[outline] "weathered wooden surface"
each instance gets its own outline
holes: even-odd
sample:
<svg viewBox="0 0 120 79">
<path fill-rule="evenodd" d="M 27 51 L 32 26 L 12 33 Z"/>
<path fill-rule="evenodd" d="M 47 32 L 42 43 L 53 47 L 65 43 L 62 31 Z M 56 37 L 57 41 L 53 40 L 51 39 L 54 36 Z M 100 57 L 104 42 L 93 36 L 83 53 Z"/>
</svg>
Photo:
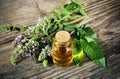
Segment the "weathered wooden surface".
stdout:
<svg viewBox="0 0 120 79">
<path fill-rule="evenodd" d="M 13 50 L 12 45 L 11 47 L 11 42 L 15 37 L 16 36 L 20 34 L 20 33 L 16 31 L 12 32 L 13 31 L 0 30 L 0 79 L 50 79 L 54 78 L 61 79 L 120 79 L 120 0 L 85 0 L 88 5 L 85 8 L 86 11 L 91 14 L 90 16 L 86 22 L 88 24 L 94 29 L 98 36 L 100 41 L 101 47 L 102 47 L 104 52 L 107 59 L 107 67 L 103 68 L 98 66 L 92 62 L 87 60 L 80 66 L 70 65 L 72 66 L 66 67 L 58 67 L 54 65 L 48 66 L 49 67 L 44 67 L 40 64 L 36 64 L 31 60 L 33 59 L 29 58 L 24 61 L 16 66 L 15 67 L 10 64 L 10 56 Z M 46 0 L 0 0 L 0 25 L 3 24 L 9 23 L 10 24 L 15 24 L 28 26 L 32 24 L 33 22 L 37 21 L 38 17 L 42 17 L 49 14 L 50 9 L 55 6 L 61 3 L 69 2 L 69 0 L 63 1 L 65 0 L 60 1 Z"/>
</svg>

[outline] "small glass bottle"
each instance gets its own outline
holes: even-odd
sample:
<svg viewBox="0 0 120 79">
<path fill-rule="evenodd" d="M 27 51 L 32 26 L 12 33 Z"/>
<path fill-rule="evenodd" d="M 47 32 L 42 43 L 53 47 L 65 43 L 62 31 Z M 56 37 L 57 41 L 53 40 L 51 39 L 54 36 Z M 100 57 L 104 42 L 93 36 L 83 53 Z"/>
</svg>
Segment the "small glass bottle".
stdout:
<svg viewBox="0 0 120 79">
<path fill-rule="evenodd" d="M 71 64 L 72 62 L 72 52 L 73 48 L 72 41 L 70 35 L 67 31 L 60 31 L 56 33 L 54 41 L 52 47 L 51 54 L 53 61 L 53 63 L 59 66 L 66 66 Z"/>
</svg>

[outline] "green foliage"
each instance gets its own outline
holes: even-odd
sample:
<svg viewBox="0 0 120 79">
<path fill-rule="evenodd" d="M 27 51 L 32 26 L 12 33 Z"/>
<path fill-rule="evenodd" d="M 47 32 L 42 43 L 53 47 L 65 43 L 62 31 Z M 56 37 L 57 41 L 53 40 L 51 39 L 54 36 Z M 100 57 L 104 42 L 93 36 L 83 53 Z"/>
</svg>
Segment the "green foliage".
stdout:
<svg viewBox="0 0 120 79">
<path fill-rule="evenodd" d="M 13 53 L 11 56 L 11 62 L 13 66 L 15 63 L 16 57 L 16 53 Z"/>
<path fill-rule="evenodd" d="M 75 63 L 76 64 L 80 64 L 83 59 L 83 55 L 82 52 L 84 52 L 84 54 L 85 54 L 93 61 L 97 64 L 101 66 L 105 66 L 105 57 L 104 57 L 102 49 L 100 48 L 98 40 L 96 35 L 94 31 L 89 27 L 85 25 L 79 25 L 81 26 L 76 26 L 74 34 L 73 35 L 77 38 L 73 40 L 74 49 L 73 52 L 73 59 Z"/>
<path fill-rule="evenodd" d="M 78 65 L 83 61 L 84 57 L 84 55 L 86 55 L 93 61 L 97 64 L 101 66 L 105 66 L 105 58 L 103 54 L 103 52 L 99 45 L 99 42 L 95 33 L 89 26 L 82 24 L 82 22 L 79 24 L 72 23 L 74 22 L 74 21 L 85 18 L 87 15 L 85 11 L 84 10 L 83 6 L 84 6 L 81 0 L 71 0 L 71 3 L 63 5 L 62 4 L 60 9 L 55 9 L 55 8 L 51 11 L 54 15 L 55 16 L 51 17 L 48 16 L 44 18 L 40 18 L 38 22 L 34 24 L 25 31 L 26 36 L 27 34 L 30 35 L 29 42 L 34 40 L 40 43 L 36 45 L 39 46 L 39 50 L 34 53 L 33 56 L 35 58 L 39 60 L 37 61 L 42 61 L 44 66 L 47 66 L 49 61 L 48 59 L 47 61 L 47 57 L 50 56 L 50 48 L 46 45 L 52 46 L 52 40 L 53 40 L 56 33 L 57 32 L 61 30 L 65 30 L 69 32 L 70 33 L 73 40 L 73 51 L 72 55 L 74 63 L 77 65 Z M 14 62 L 16 55 L 15 53 L 14 53 L 11 58 L 12 63 Z M 10 28 L 7 26 L 3 27 L 6 28 Z M 20 29 L 25 30 L 23 27 Z M 24 44 L 23 45 L 24 47 Z"/>
<path fill-rule="evenodd" d="M 79 0 L 71 0 L 73 3 L 77 5 L 78 11 L 76 12 L 80 13 L 85 16 L 87 15 L 83 8 L 83 5 L 81 1 Z"/>
<path fill-rule="evenodd" d="M 16 30 L 17 31 L 25 31 L 26 29 L 24 26 L 16 27 L 16 25 L 4 24 L 6 25 L 0 25 L 0 29 L 2 29 L 14 31 Z"/>
<path fill-rule="evenodd" d="M 102 58 L 95 60 L 93 60 L 94 62 L 100 66 L 101 66 L 105 67 L 106 65 L 105 61 L 105 57 L 102 57 Z"/>
<path fill-rule="evenodd" d="M 23 26 L 20 26 L 20 31 L 25 31 L 27 29 Z"/>
<path fill-rule="evenodd" d="M 21 46 L 20 46 L 18 47 L 14 50 L 14 51 L 11 56 L 11 63 L 14 65 L 16 65 L 18 61 L 21 61 L 23 59 L 18 55 L 17 54 L 19 50 L 20 52 Z"/>
<path fill-rule="evenodd" d="M 43 66 L 46 66 L 44 67 L 48 66 L 48 60 L 44 60 L 43 62 Z"/>
<path fill-rule="evenodd" d="M 88 43 L 86 40 L 82 39 L 81 38 L 80 42 L 84 50 L 88 57 L 92 60 L 96 60 L 102 58 L 103 56 L 102 50 L 98 47 L 96 43 L 92 42 Z"/>
<path fill-rule="evenodd" d="M 43 61 L 45 58 L 45 52 L 39 54 L 38 61 Z"/>
<path fill-rule="evenodd" d="M 79 65 L 83 60 L 84 56 L 83 49 L 80 44 L 80 40 L 74 39 L 73 41 L 74 47 L 72 55 L 73 60 L 76 65 Z"/>
<path fill-rule="evenodd" d="M 63 29 L 67 31 L 71 31 L 75 30 L 76 25 L 67 23 L 64 23 L 63 25 Z"/>
<path fill-rule="evenodd" d="M 3 29 L 10 30 L 10 25 L 8 24 L 4 24 L 6 25 L 0 25 L 0 29 Z"/>
<path fill-rule="evenodd" d="M 101 66 L 105 66 L 105 59 L 103 53 L 103 52 L 100 47 L 99 44 L 97 37 L 94 31 L 89 27 L 86 26 L 82 29 L 84 33 L 84 37 L 83 35 L 81 39 L 80 38 L 80 43 L 83 48 L 85 54 L 92 60 L 97 64 Z"/>
</svg>

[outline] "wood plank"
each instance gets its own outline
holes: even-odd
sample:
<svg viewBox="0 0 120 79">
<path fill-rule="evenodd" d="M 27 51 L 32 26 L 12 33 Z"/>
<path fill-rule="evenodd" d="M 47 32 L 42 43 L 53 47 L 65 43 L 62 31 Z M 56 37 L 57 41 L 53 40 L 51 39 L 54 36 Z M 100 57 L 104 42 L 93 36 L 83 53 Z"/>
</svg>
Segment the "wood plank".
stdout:
<svg viewBox="0 0 120 79">
<path fill-rule="evenodd" d="M 120 9 L 120 5 L 119 0 L 82 0 L 88 4 L 85 8 L 85 9 L 89 14 L 90 12 L 90 17 L 84 22 L 91 26 L 97 34 L 100 41 L 101 48 L 102 48 L 104 52 L 107 59 L 107 67 L 104 68 L 100 67 L 87 59 L 79 66 L 72 65 L 67 67 L 58 67 L 54 65 L 49 66 L 47 67 L 43 67 L 42 64 L 35 64 L 35 62 L 31 59 L 33 58 L 29 58 L 25 60 L 16 66 L 15 67 L 11 65 L 10 60 L 10 55 L 11 55 L 13 51 L 13 47 L 11 45 L 11 41 L 18 35 L 22 33 L 20 33 L 0 30 L 0 75 L 0 79 L 27 79 L 50 79 L 52 78 L 57 79 L 61 78 L 62 79 L 115 79 L 113 78 L 119 79 L 120 77 L 120 49 L 120 21 L 120 15 L 119 17 Z M 48 14 L 49 14 L 49 10 L 53 7 L 58 5 L 58 2 L 63 4 L 67 2 L 69 2 L 69 0 L 64 1 L 64 0 L 59 1 L 41 0 L 28 0 L 30 1 L 22 0 L 21 1 L 15 0 L 1 0 L 4 1 L 0 3 L 0 25 L 8 23 L 28 26 L 30 25 L 38 19 L 38 17 L 42 17 Z M 80 21 L 76 22 L 79 23 Z"/>
<path fill-rule="evenodd" d="M 9 32 L 6 36 L 3 34 L 0 36 L 0 46 L 2 44 L 13 41 L 15 39 L 15 37 L 21 34 L 22 33 L 17 31 L 16 32 Z M 5 36 L 5 37 L 4 37 Z"/>
<path fill-rule="evenodd" d="M 58 1 L 60 0 L 55 1 L 51 1 L 47 0 L 46 1 L 42 0 L 38 1 L 40 0 L 28 0 L 30 1 L 23 0 L 17 1 L 19 0 L 12 0 L 12 1 L 10 0 L 6 1 L 2 0 L 1 2 L 2 2 L 0 5 L 1 5 L 0 8 L 0 24 L 7 24 L 5 23 L 9 24 L 13 24 L 27 26 L 32 24 L 32 23 L 37 21 L 39 17 L 43 17 L 48 14 L 49 14 L 51 8 L 61 3 L 67 2 L 63 0 Z"/>
</svg>

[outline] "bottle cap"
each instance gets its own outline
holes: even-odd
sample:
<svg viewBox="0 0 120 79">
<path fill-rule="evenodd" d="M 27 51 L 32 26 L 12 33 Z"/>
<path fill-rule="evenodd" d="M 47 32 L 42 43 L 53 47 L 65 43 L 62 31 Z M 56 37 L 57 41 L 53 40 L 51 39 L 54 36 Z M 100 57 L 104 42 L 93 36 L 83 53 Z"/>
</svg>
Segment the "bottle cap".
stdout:
<svg viewBox="0 0 120 79">
<path fill-rule="evenodd" d="M 70 40 L 70 36 L 69 32 L 61 30 L 62 31 L 57 32 L 55 36 L 55 40 L 57 41 L 57 45 L 60 46 L 65 46 Z"/>
</svg>

